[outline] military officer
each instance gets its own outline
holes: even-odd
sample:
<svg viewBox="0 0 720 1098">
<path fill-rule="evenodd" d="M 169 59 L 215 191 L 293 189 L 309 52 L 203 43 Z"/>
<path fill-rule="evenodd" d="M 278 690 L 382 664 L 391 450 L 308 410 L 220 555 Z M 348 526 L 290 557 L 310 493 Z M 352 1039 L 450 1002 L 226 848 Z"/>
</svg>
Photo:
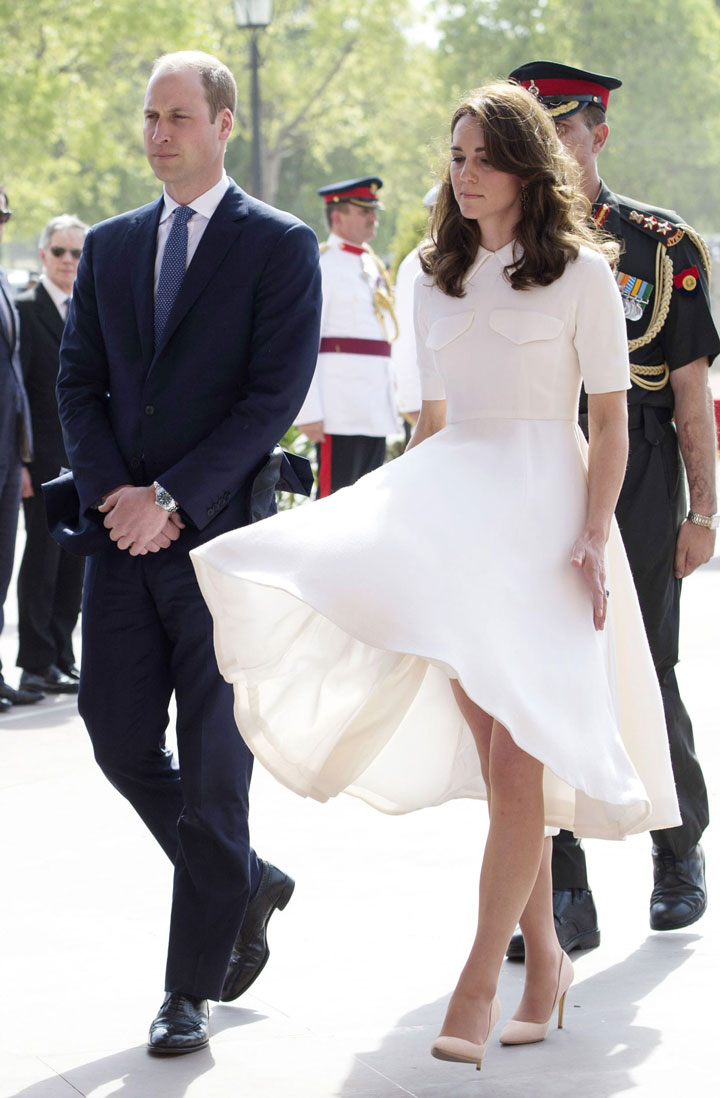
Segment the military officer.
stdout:
<svg viewBox="0 0 720 1098">
<path fill-rule="evenodd" d="M 355 482 L 360 476 L 384 464 L 386 436 L 399 431 L 391 358 L 391 341 L 397 334 L 391 286 L 384 265 L 368 245 L 376 233 L 381 204 L 377 195 L 383 183 L 377 175 L 334 183 L 319 189 L 318 194 L 324 199 L 329 238 L 321 248 L 323 306 L 319 354 L 313 382 L 295 423 L 311 441 L 318 444 L 319 498 Z"/>
<path fill-rule="evenodd" d="M 677 828 L 653 832 L 654 887 L 650 899 L 650 926 L 657 931 L 690 926 L 706 909 L 704 855 L 699 841 L 708 821 L 707 791 L 694 745 L 692 724 L 680 696 L 675 673 L 678 652 L 681 580 L 712 557 L 718 520 L 715 485 L 715 435 L 707 372 L 720 344 L 710 313 L 709 292 L 710 263 L 707 245 L 678 214 L 613 193 L 599 177 L 597 160 L 608 139 L 606 112 L 610 92 L 621 86 L 621 80 L 540 60 L 521 66 L 509 75 L 541 99 L 553 117 L 560 139 L 581 168 L 583 192 L 592 204 L 594 221 L 624 243 L 616 277 L 626 316 L 632 385 L 628 393 L 630 444 L 628 468 L 616 512 L 635 582 L 664 703 L 673 768 L 683 823 Z M 553 865 L 554 905 L 558 935 L 566 950 L 592 948 L 600 939 L 595 908 L 587 880 L 584 850 L 569 832 L 561 832 L 554 842 Z M 514 936 L 507 956 L 524 956 L 522 937 Z M 587 426 L 585 393 L 581 398 L 581 425 Z M 684 471 L 691 491 L 688 510 Z"/>
</svg>

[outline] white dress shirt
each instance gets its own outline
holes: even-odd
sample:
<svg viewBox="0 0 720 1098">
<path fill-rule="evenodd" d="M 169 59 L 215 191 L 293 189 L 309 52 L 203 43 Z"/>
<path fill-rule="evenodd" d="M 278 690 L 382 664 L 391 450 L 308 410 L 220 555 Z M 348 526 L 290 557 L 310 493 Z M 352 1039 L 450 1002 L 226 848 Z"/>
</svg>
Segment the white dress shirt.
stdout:
<svg viewBox="0 0 720 1098">
<path fill-rule="evenodd" d="M 71 298 L 72 297 L 50 280 L 45 272 L 40 277 L 39 281 L 42 285 L 57 308 L 63 322 L 67 320 L 67 314 Z"/>
<path fill-rule="evenodd" d="M 187 224 L 188 236 L 186 270 L 192 259 L 208 223 L 226 192 L 229 185 L 229 178 L 224 172 L 217 184 L 188 204 L 195 212 Z M 174 212 L 179 204 L 164 191 L 164 210 L 159 223 L 157 234 L 154 286 L 156 292 L 165 247 L 172 223 Z"/>
</svg>

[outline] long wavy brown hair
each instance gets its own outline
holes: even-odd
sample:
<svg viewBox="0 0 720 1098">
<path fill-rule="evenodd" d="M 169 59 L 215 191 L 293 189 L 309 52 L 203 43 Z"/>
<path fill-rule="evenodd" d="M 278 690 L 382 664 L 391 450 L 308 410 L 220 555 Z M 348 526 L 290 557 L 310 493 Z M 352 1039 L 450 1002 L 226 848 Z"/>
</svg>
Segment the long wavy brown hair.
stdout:
<svg viewBox="0 0 720 1098">
<path fill-rule="evenodd" d="M 495 169 L 516 176 L 523 184 L 521 211 L 515 238 L 523 253 L 517 265 L 506 267 L 505 274 L 514 289 L 523 290 L 552 283 L 561 276 L 569 260 L 576 258 L 581 244 L 603 253 L 611 264 L 617 262 L 619 247 L 613 238 L 597 228 L 590 217 L 591 206 L 580 189 L 580 169 L 562 147 L 549 114 L 536 98 L 519 85 L 500 81 L 471 91 L 461 102 L 451 119 L 451 136 L 459 120 L 467 115 L 476 120 L 483 130 L 484 155 Z M 483 240 L 479 222 L 462 216 L 452 188 L 448 162 L 431 218 L 428 238 L 420 248 L 421 266 L 445 294 L 456 297 L 464 296 L 464 279 Z"/>
</svg>

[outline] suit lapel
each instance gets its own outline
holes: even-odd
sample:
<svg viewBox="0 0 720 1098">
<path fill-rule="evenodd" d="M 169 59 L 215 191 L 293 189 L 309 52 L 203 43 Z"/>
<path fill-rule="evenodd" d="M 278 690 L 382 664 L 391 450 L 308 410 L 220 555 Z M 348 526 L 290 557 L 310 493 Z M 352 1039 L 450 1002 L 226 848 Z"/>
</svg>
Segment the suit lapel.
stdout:
<svg viewBox="0 0 720 1098">
<path fill-rule="evenodd" d="M 230 185 L 207 225 L 186 273 L 164 330 L 160 345 L 156 349 L 156 358 L 184 317 L 215 274 L 224 257 L 233 246 L 241 233 L 249 211 L 247 197 L 231 179 Z"/>
<path fill-rule="evenodd" d="M 143 359 L 149 366 L 154 356 L 154 277 L 157 231 L 164 204 L 162 196 L 158 202 L 142 210 L 133 223 L 126 241 L 127 258 L 131 272 L 133 293 Z"/>
<path fill-rule="evenodd" d="M 14 351 L 17 338 L 15 315 L 8 283 L 4 277 L 0 281 L 0 293 L 3 294 L 5 309 L 3 309 L 3 319 L 0 325 L 0 338 L 4 339 L 11 353 Z M 9 316 L 9 330 L 6 329 Z"/>
<path fill-rule="evenodd" d="M 54 338 L 59 345 L 63 336 L 64 322 L 58 309 L 44 286 L 40 282 L 35 291 L 35 297 L 38 319 Z"/>
</svg>

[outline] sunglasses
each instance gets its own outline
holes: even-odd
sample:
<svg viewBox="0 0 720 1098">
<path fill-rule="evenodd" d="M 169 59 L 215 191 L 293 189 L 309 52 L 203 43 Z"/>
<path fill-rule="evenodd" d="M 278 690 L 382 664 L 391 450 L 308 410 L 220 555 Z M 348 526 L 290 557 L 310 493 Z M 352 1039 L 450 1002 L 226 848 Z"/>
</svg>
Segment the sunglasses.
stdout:
<svg viewBox="0 0 720 1098">
<path fill-rule="evenodd" d="M 0 224 L 6 224 L 12 216 L 12 211 L 8 209 L 6 210 L 0 211 Z"/>
<path fill-rule="evenodd" d="M 79 260 L 82 255 L 82 249 L 74 248 L 66 248 L 58 246 L 51 246 L 49 250 L 55 258 L 61 258 L 68 252 L 74 260 Z"/>
</svg>

